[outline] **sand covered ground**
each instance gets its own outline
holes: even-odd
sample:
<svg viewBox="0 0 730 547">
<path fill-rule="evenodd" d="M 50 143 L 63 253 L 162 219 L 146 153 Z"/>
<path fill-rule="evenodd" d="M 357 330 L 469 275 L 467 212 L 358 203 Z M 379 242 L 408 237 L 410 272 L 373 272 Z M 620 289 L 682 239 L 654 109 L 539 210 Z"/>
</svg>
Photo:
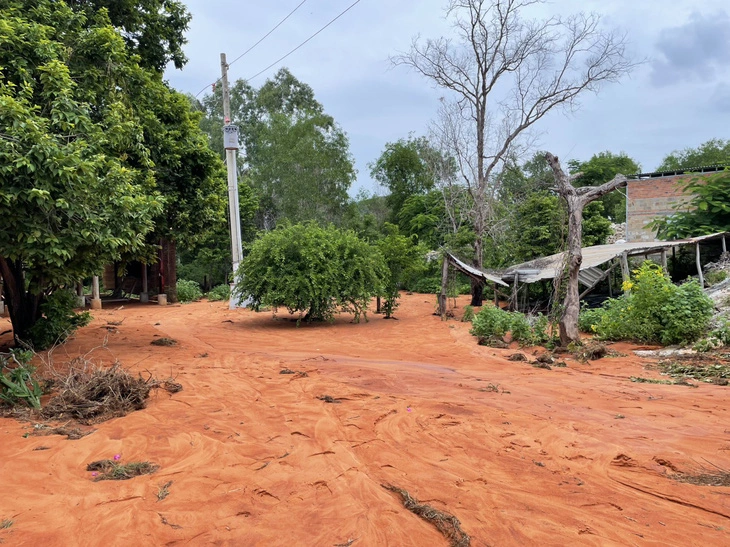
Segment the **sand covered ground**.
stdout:
<svg viewBox="0 0 730 547">
<path fill-rule="evenodd" d="M 0 456 L 2 475 L 0 518 L 12 520 L 11 527 L 0 530 L 0 542 L 9 545 L 202 545 L 404 546 L 449 545 L 435 527 L 404 508 L 398 496 L 382 485 L 401 487 L 420 501 L 456 516 L 474 545 L 730 545 L 730 488 L 684 484 L 671 479 L 672 473 L 719 467 L 730 470 L 730 387 L 702 384 L 696 387 L 631 383 L 630 376 L 660 377 L 643 367 L 650 362 L 630 354 L 583 364 L 568 358 L 566 368 L 541 369 L 506 359 L 516 351 L 479 347 L 465 324 L 432 316 L 436 300 L 430 295 L 405 295 L 394 322 L 372 314 L 368 323 L 351 324 L 345 315 L 332 324 L 299 326 L 285 318 L 243 310 L 229 311 L 226 304 L 204 302 L 164 307 L 137 304 L 93 313 L 95 320 L 54 356 L 57 365 L 108 340 L 108 347 L 92 354 L 107 365 L 116 359 L 133 371 L 174 378 L 185 388 L 180 393 L 154 392 L 146 409 L 93 426 L 95 432 L 80 439 L 30 435 L 34 423 L 0 418 Z M 160 466 L 158 472 L 126 481 L 93 482 L 87 463 L 117 455 L 124 461 L 150 461 Z M 179 342 L 171 348 L 150 345 L 157 337 L 171 337 Z M 159 487 L 171 481 L 168 497 L 158 502 Z M 7 329 L 7 319 L 0 319 L 0 332 Z M 108 321 L 122 323 L 109 330 Z"/>
</svg>

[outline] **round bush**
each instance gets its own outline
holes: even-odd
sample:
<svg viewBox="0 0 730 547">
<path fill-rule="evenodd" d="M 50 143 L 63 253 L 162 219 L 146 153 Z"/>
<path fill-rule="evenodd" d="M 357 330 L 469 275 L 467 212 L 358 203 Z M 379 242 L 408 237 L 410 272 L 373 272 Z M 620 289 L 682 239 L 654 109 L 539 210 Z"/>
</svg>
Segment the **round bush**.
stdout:
<svg viewBox="0 0 730 547">
<path fill-rule="evenodd" d="M 202 297 L 202 292 L 198 283 L 194 281 L 186 280 L 178 280 L 177 285 L 177 291 L 179 302 L 186 303 L 198 300 Z"/>
</svg>

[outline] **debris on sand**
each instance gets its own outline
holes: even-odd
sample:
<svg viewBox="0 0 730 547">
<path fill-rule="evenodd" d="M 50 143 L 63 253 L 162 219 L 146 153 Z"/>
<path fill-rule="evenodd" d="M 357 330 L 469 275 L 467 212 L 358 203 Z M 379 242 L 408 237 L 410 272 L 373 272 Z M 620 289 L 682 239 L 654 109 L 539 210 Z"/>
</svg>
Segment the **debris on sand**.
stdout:
<svg viewBox="0 0 730 547">
<path fill-rule="evenodd" d="M 132 462 L 124 464 L 111 460 L 100 460 L 92 462 L 87 465 L 87 471 L 95 472 L 94 481 L 96 482 L 104 480 L 128 480 L 134 477 L 153 473 L 159 469 L 159 466 L 149 462 Z"/>
<path fill-rule="evenodd" d="M 151 345 L 162 346 L 174 346 L 178 344 L 179 343 L 175 340 L 171 338 L 166 337 L 162 337 L 157 339 L 156 339 L 151 342 Z"/>
<path fill-rule="evenodd" d="M 426 504 L 421 504 L 415 499 L 405 490 L 389 484 L 383 484 L 382 487 L 399 495 L 405 508 L 432 524 L 449 540 L 451 547 L 470 547 L 470 536 L 462 530 L 460 521 L 453 515 L 446 513 Z"/>
</svg>

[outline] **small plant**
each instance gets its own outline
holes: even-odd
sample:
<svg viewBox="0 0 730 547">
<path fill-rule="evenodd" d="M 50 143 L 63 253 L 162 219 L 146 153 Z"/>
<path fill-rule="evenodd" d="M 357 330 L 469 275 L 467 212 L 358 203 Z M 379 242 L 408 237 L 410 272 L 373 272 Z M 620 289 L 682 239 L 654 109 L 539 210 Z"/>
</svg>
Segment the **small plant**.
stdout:
<svg viewBox="0 0 730 547">
<path fill-rule="evenodd" d="M 76 313 L 74 309 L 76 304 L 76 298 L 70 291 L 61 289 L 53 292 L 41 306 L 42 317 L 29 329 L 30 340 L 25 341 L 36 350 L 42 350 L 63 342 L 80 327 L 87 325 L 92 320 L 89 312 Z"/>
<path fill-rule="evenodd" d="M 177 288 L 178 298 L 180 302 L 187 303 L 199 300 L 202 296 L 202 292 L 198 283 L 194 281 L 186 280 L 177 280 Z"/>
<path fill-rule="evenodd" d="M 169 488 L 173 483 L 173 481 L 168 481 L 168 482 L 158 487 L 157 497 L 158 501 L 163 501 L 170 494 L 169 489 Z"/>
<path fill-rule="evenodd" d="M 466 305 L 464 309 L 461 321 L 464 322 L 472 322 L 475 316 L 474 309 L 471 305 Z"/>
<path fill-rule="evenodd" d="M 43 392 L 41 387 L 34 375 L 35 369 L 30 363 L 33 355 L 29 350 L 12 350 L 7 354 L 0 354 L 0 400 L 10 405 L 14 406 L 22 402 L 35 409 L 41 409 L 40 398 Z"/>
<path fill-rule="evenodd" d="M 117 455 L 114 460 L 98 460 L 87 465 L 87 471 L 91 471 L 94 482 L 105 480 L 128 480 L 134 477 L 156 472 L 160 467 L 150 462 L 132 462 L 124 464 L 119 463 Z"/>
<path fill-rule="evenodd" d="M 712 286 L 717 284 L 727 279 L 728 275 L 727 271 L 721 270 L 714 270 L 707 272 L 704 276 L 704 278 L 708 285 L 708 286 Z"/>
<path fill-rule="evenodd" d="M 230 296 L 230 287 L 224 284 L 223 285 L 219 285 L 213 288 L 208 292 L 207 297 L 209 301 L 220 301 L 229 300 Z"/>
<path fill-rule="evenodd" d="M 552 336 L 548 334 L 549 324 L 548 318 L 540 314 L 536 316 L 527 316 L 519 312 L 509 312 L 493 306 L 485 306 L 473 317 L 471 334 L 477 337 L 481 345 L 490 345 L 499 344 L 507 333 L 509 332 L 513 341 L 516 341 L 523 345 L 543 345 L 551 342 Z"/>
<path fill-rule="evenodd" d="M 593 334 L 596 332 L 597 326 L 601 321 L 606 312 L 605 308 L 590 308 L 584 307 L 580 312 L 578 324 L 579 328 L 582 332 Z"/>
</svg>

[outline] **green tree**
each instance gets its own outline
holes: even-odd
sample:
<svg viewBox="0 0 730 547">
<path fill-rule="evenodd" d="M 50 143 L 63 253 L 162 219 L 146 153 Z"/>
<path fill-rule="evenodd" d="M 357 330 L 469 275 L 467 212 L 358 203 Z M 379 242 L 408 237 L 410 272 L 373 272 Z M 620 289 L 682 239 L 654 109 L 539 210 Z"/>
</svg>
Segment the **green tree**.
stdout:
<svg viewBox="0 0 730 547">
<path fill-rule="evenodd" d="M 249 252 L 241 265 L 234 293 L 244 299 L 251 298 L 255 310 L 264 305 L 275 308 L 284 307 L 291 313 L 305 313 L 304 319 L 308 321 L 331 320 L 338 309 L 354 313 L 356 322 L 365 315 L 368 303 L 373 296 L 382 292 L 387 273 L 387 268 L 379 251 L 367 243 L 359 239 L 354 232 L 340 230 L 332 225 L 323 228 L 313 221 L 302 224 L 285 224 L 272 231 L 266 232 L 251 245 Z"/>
<path fill-rule="evenodd" d="M 384 292 L 385 300 L 383 306 L 386 319 L 390 319 L 398 305 L 397 301 L 401 290 L 406 282 L 415 278 L 425 270 L 425 259 L 426 249 L 415 244 L 412 239 L 400 234 L 397 226 L 387 222 L 385 229 L 387 235 L 376 243 L 384 258 L 388 271 L 384 286 Z"/>
<path fill-rule="evenodd" d="M 67 0 L 67 4 L 72 8 L 85 14 L 91 20 L 98 11 L 105 9 L 113 26 L 121 31 L 129 51 L 139 54 L 141 66 L 152 69 L 161 73 L 170 61 L 179 69 L 188 61 L 181 47 L 187 42 L 184 33 L 188 28 L 191 17 L 184 3 L 178 0 Z M 34 0 L 25 4 L 43 4 Z"/>
<path fill-rule="evenodd" d="M 434 172 L 429 164 L 429 159 L 438 154 L 430 145 L 425 137 L 417 137 L 410 136 L 406 139 L 400 139 L 393 143 L 387 143 L 385 149 L 377 160 L 369 165 L 372 177 L 388 190 L 389 194 L 386 198 L 387 202 L 391 209 L 391 220 L 396 221 L 405 201 L 412 196 L 425 194 L 435 186 Z"/>
<path fill-rule="evenodd" d="M 93 61 L 104 60 L 104 76 L 110 79 L 135 66 L 122 41 L 102 12 L 92 22 L 70 10 L 64 2 L 38 1 L 29 6 L 27 2 L 3 2 L 0 18 L 0 274 L 4 281 L 4 293 L 16 339 L 29 340 L 29 332 L 41 315 L 41 304 L 55 289 L 99 270 L 105 262 L 146 252 L 145 236 L 153 227 L 153 217 L 159 213 L 162 201 L 155 192 L 148 152 L 142 145 L 142 128 L 117 88 L 104 86 L 85 88 L 78 81 L 91 78 L 91 74 L 81 75 L 69 69 L 84 66 L 84 56 L 93 53 Z M 103 87 L 104 95 L 93 106 L 85 102 Z M 134 163 L 123 153 L 130 150 L 137 150 Z"/>
<path fill-rule="evenodd" d="M 640 165 L 634 160 L 624 153 L 614 154 L 610 150 L 593 155 L 588 161 L 582 162 L 572 160 L 568 162 L 570 174 L 581 173 L 579 181 L 583 186 L 598 186 L 611 180 L 617 173 L 629 176 L 640 172 Z M 626 219 L 626 197 L 623 191 L 615 191 L 603 196 L 599 201 L 603 204 L 605 216 L 615 223 L 623 223 Z"/>
<path fill-rule="evenodd" d="M 658 230 L 658 237 L 662 239 L 678 239 L 726 231 L 730 231 L 730 169 L 707 177 L 694 177 L 684 184 L 684 193 L 693 196 L 689 202 L 677 206 L 677 212 L 672 215 L 655 221 L 652 226 Z"/>
<path fill-rule="evenodd" d="M 716 139 L 711 139 L 696 148 L 689 148 L 674 151 L 665 157 L 662 162 L 657 168 L 657 171 L 678 171 L 719 164 L 722 165 L 730 163 L 730 140 Z"/>
<path fill-rule="evenodd" d="M 258 196 L 260 204 L 258 223 L 260 228 L 270 229 L 283 219 L 295 222 L 307 220 L 341 223 L 346 212 L 349 199 L 347 192 L 355 177 L 355 170 L 346 135 L 332 117 L 326 114 L 323 107 L 316 99 L 311 87 L 295 78 L 287 69 L 283 68 L 258 90 L 239 79 L 231 88 L 231 122 L 239 126 L 241 139 L 246 156 L 240 160 L 240 175 L 245 175 Z M 218 86 L 213 93 L 205 96 L 200 106 L 206 114 L 201 126 L 208 134 L 213 148 L 223 154 L 222 139 L 223 120 L 221 90 Z"/>
</svg>

